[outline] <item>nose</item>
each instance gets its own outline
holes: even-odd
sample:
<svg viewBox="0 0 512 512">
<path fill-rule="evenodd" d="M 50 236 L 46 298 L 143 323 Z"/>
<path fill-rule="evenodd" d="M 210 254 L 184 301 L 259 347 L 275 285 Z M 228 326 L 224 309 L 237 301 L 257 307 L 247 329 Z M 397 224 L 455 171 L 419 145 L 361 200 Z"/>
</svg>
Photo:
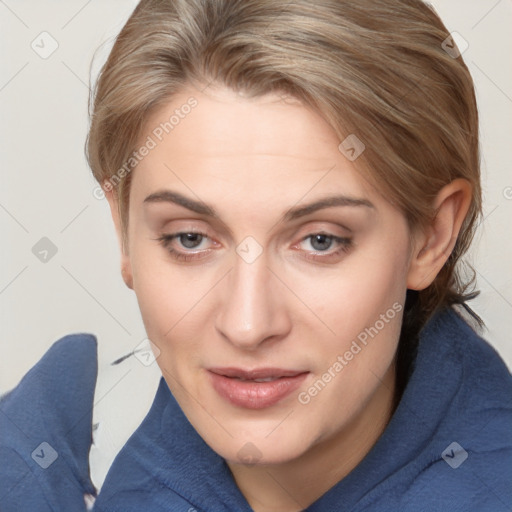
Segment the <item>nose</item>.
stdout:
<svg viewBox="0 0 512 512">
<path fill-rule="evenodd" d="M 290 331 L 291 327 L 290 317 L 287 311 L 285 297 L 281 296 L 282 292 L 282 287 L 267 265 L 266 259 L 263 254 L 255 261 L 249 264 L 237 255 L 234 267 L 225 278 L 219 312 L 216 318 L 216 328 L 224 338 L 237 347 L 246 350 L 255 350 L 264 342 L 280 339 Z"/>
</svg>

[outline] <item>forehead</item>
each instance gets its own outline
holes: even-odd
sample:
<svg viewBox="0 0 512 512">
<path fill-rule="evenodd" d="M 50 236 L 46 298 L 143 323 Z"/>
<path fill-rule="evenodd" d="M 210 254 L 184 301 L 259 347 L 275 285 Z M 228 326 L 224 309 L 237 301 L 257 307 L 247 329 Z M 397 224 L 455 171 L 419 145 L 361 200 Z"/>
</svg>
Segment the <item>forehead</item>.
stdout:
<svg viewBox="0 0 512 512">
<path fill-rule="evenodd" d="M 139 198 L 166 187 L 213 198 L 242 197 L 246 200 L 264 204 L 270 199 L 295 204 L 305 195 L 339 192 L 360 196 L 375 195 L 368 183 L 362 178 L 353 162 L 349 161 L 338 149 L 340 141 L 335 132 L 321 116 L 295 99 L 276 94 L 255 98 L 248 98 L 227 89 L 219 88 L 202 92 L 189 86 L 149 116 L 140 139 L 140 146 L 150 138 L 152 148 L 135 169 L 132 183 L 133 191 Z"/>
</svg>

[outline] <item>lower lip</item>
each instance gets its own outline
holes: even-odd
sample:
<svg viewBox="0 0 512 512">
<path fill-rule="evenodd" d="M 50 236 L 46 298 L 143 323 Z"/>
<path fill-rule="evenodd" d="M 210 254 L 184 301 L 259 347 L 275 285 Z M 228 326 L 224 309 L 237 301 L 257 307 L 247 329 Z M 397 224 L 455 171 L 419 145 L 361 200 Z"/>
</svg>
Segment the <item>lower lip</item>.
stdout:
<svg viewBox="0 0 512 512">
<path fill-rule="evenodd" d="M 273 381 L 264 382 L 244 381 L 209 372 L 211 377 L 213 386 L 217 393 L 235 406 L 251 409 L 261 409 L 269 407 L 276 404 L 289 395 L 299 387 L 307 376 L 306 372 L 293 377 L 285 377 L 277 379 Z"/>
</svg>

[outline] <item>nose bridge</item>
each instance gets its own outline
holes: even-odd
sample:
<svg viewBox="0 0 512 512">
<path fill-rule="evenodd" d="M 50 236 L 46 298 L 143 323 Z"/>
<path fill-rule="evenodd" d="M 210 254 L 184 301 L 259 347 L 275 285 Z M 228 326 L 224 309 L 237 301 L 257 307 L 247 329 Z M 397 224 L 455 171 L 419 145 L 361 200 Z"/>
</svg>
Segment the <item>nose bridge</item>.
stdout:
<svg viewBox="0 0 512 512">
<path fill-rule="evenodd" d="M 217 316 L 216 327 L 232 344 L 248 349 L 255 348 L 262 342 L 269 337 L 283 334 L 287 327 L 286 317 L 283 304 L 276 295 L 276 287 L 272 285 L 272 274 L 268 268 L 266 258 L 262 255 L 253 261 L 249 262 L 237 254 L 233 269 L 227 277 L 220 312 Z"/>
</svg>

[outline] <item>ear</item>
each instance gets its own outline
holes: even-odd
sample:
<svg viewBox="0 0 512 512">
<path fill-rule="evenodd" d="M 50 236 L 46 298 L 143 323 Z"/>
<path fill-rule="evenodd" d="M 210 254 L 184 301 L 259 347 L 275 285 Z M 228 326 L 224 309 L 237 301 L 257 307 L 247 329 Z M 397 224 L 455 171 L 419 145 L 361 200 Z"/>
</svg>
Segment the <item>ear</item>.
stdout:
<svg viewBox="0 0 512 512">
<path fill-rule="evenodd" d="M 109 204 L 112 217 L 116 231 L 121 254 L 121 272 L 123 280 L 130 289 L 133 289 L 133 276 L 130 259 L 128 254 L 123 232 L 120 214 L 119 202 L 116 194 L 110 189 L 109 191 L 105 191 L 105 196 Z"/>
<path fill-rule="evenodd" d="M 441 189 L 437 196 L 434 204 L 435 216 L 428 226 L 416 237 L 410 262 L 407 285 L 408 289 L 422 290 L 428 287 L 435 279 L 450 255 L 455 245 L 458 235 L 471 203 L 472 193 L 472 186 L 466 179 L 456 179 Z"/>
</svg>

